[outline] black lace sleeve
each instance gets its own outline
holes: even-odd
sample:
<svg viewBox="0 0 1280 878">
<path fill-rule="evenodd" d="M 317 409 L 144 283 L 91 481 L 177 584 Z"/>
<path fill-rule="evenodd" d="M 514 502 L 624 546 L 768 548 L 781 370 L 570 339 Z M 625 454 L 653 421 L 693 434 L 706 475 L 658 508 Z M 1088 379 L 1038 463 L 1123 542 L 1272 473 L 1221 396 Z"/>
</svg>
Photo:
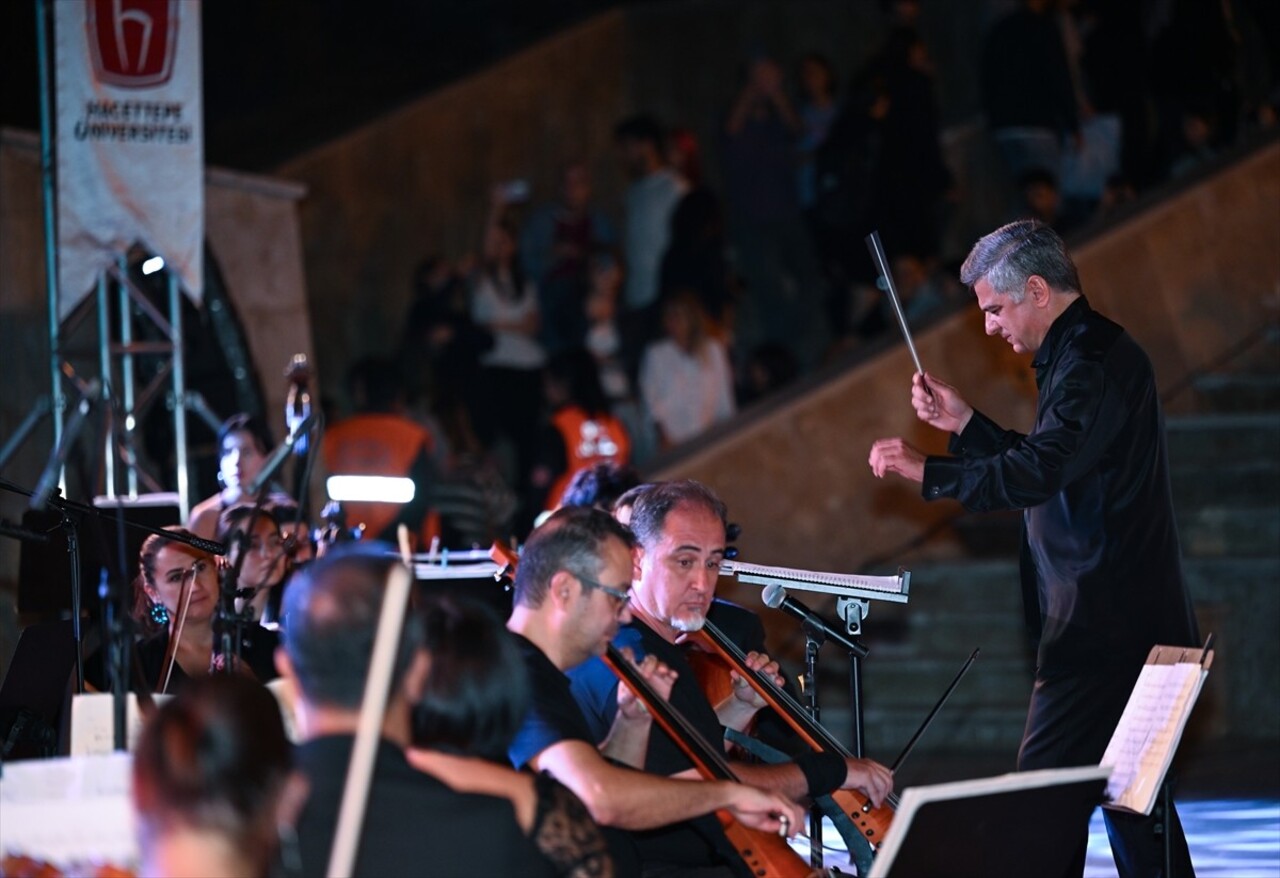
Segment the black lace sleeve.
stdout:
<svg viewBox="0 0 1280 878">
<path fill-rule="evenodd" d="M 605 839 L 584 805 L 569 789 L 545 772 L 535 776 L 536 810 L 531 837 L 536 846 L 554 864 L 558 875 L 568 878 L 613 878 L 614 867 Z"/>
</svg>

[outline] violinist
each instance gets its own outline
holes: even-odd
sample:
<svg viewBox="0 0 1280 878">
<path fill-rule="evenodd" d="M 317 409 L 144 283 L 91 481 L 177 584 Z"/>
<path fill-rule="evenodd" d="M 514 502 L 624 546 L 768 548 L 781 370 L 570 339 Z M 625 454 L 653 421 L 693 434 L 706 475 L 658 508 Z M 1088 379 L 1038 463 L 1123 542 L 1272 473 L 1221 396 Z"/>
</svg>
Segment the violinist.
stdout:
<svg viewBox="0 0 1280 878">
<path fill-rule="evenodd" d="M 614 639 L 615 646 L 630 648 L 636 656 L 655 656 L 677 672 L 670 699 L 673 706 L 697 725 L 706 738 L 721 740 L 724 726 L 742 730 L 765 703 L 746 685 L 736 686 L 730 699 L 713 706 L 698 686 L 681 646 L 676 645 L 682 634 L 699 630 L 707 618 L 726 545 L 725 506 L 708 487 L 689 480 L 653 485 L 637 495 L 629 522 L 638 542 L 637 579 L 633 585 L 629 622 Z M 794 801 L 843 789 L 861 789 L 877 808 L 893 788 L 890 770 L 872 761 L 825 751 L 804 754 L 793 762 L 775 765 L 755 765 L 733 762 L 733 770 L 744 782 L 775 791 Z M 592 659 L 570 673 L 573 695 L 596 735 L 616 715 L 617 681 L 603 663 Z M 650 736 L 644 764 L 647 770 L 664 774 L 679 773 L 690 766 L 682 750 L 664 733 L 656 731 Z M 650 850 L 660 850 L 673 864 L 692 865 L 697 854 L 689 839 L 672 832 L 645 838 Z M 748 657 L 748 667 L 777 677 L 777 666 L 766 656 L 755 652 Z"/>
<path fill-rule="evenodd" d="M 241 553 L 245 552 L 245 559 L 240 564 L 236 587 L 252 607 L 252 618 L 267 623 L 279 622 L 282 590 L 291 570 L 292 562 L 283 528 L 292 523 L 290 513 L 295 507 L 266 503 L 255 514 L 253 505 L 239 505 L 228 508 L 220 516 L 218 538 L 228 545 L 227 564 L 236 567 Z"/>
<path fill-rule="evenodd" d="M 166 534 L 153 534 L 144 541 L 139 556 L 140 572 L 134 583 L 133 620 L 141 636 L 133 648 L 142 679 L 130 674 L 130 688 L 137 691 L 143 684 L 154 693 L 172 693 L 180 690 L 190 679 L 207 674 L 221 664 L 215 657 L 216 636 L 214 623 L 219 607 L 219 572 L 216 557 Z M 272 655 L 278 641 L 274 633 L 255 625 L 242 630 L 239 670 L 263 682 L 276 678 Z M 100 690 L 109 688 L 102 667 L 102 650 L 87 661 L 91 683 Z M 166 529 L 178 537 L 191 536 L 190 532 L 177 527 Z"/>
<path fill-rule="evenodd" d="M 572 696 L 565 671 L 601 654 L 622 624 L 628 623 L 632 564 L 632 535 L 605 512 L 593 508 L 569 507 L 558 510 L 528 538 L 515 577 L 515 606 L 507 627 L 515 633 L 529 671 L 532 705 L 508 753 L 515 767 L 549 772 L 581 798 L 597 823 L 605 827 L 618 874 L 637 874 L 635 842 L 639 844 L 646 875 L 673 863 L 658 850 L 645 847 L 647 839 L 666 836 L 673 825 L 694 847 L 693 860 L 700 866 L 723 869 L 737 857 L 712 813 L 724 809 L 745 826 L 768 833 L 797 829 L 804 813 L 785 797 L 733 782 L 675 778 L 633 769 L 642 767 L 652 732 L 652 718 L 626 687 L 614 687 L 610 724 L 596 734 Z M 638 665 L 642 676 L 661 692 L 670 691 L 674 675 L 654 657 L 648 657 Z"/>
</svg>

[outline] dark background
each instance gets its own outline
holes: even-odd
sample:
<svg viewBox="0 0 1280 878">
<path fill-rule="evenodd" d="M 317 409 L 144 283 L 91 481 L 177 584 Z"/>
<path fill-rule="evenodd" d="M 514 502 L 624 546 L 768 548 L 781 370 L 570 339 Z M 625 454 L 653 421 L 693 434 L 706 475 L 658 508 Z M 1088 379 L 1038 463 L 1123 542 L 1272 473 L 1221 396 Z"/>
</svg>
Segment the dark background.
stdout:
<svg viewBox="0 0 1280 878">
<path fill-rule="evenodd" d="M 387 0 L 356 3 L 346 0 L 206 0 L 201 7 L 207 163 L 250 171 L 266 171 L 295 154 L 385 112 L 423 92 L 463 76 L 571 24 L 619 4 L 587 0 Z M 35 0 L 4 0 L 0 5 L 0 125 L 39 130 L 39 104 Z"/>
</svg>

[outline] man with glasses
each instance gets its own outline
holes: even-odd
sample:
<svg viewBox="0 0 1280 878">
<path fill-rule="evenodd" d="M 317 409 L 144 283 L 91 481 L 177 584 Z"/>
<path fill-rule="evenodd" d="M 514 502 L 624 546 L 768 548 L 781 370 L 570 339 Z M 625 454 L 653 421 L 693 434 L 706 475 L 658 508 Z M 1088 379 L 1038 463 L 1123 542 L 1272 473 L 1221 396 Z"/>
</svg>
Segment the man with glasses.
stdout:
<svg viewBox="0 0 1280 878">
<path fill-rule="evenodd" d="M 714 844 L 727 845 L 713 812 L 725 808 L 746 826 L 770 832 L 798 828 L 803 812 L 788 799 L 741 784 L 672 778 L 635 770 L 643 767 L 653 719 L 625 686 L 614 691 L 614 716 L 600 735 L 595 734 L 573 698 L 565 671 L 603 653 L 622 625 L 631 622 L 632 535 L 601 509 L 567 507 L 556 512 L 528 538 L 515 577 L 514 608 L 507 627 L 515 633 L 526 659 L 531 689 L 531 708 L 509 751 L 515 767 L 549 772 L 581 798 L 606 835 L 620 874 L 639 874 L 639 865 L 628 832 L 645 837 L 669 824 L 701 818 Z M 639 662 L 640 671 L 659 692 L 669 692 L 675 675 L 652 655 Z"/>
<path fill-rule="evenodd" d="M 979 240 L 961 268 L 960 281 L 971 287 L 984 314 L 987 335 L 1000 335 L 1019 353 L 1032 353 L 1039 396 L 1035 423 L 1029 435 L 1003 430 L 963 400 L 955 389 L 930 375 L 913 377 L 912 403 L 921 421 L 951 434 L 949 456 L 928 456 L 898 437 L 876 441 L 869 462 L 877 478 L 893 472 L 921 484 L 924 499 L 953 498 L 974 512 L 1024 510 L 1022 584 L 1028 619 L 1038 642 L 1036 678 L 1018 761 L 1020 771 L 1099 764 L 1152 645 L 1198 646 L 1197 625 L 1184 584 L 1168 471 L 1163 418 L 1150 359 L 1124 329 L 1091 309 L 1061 238 L 1050 227 L 1028 219 L 1006 225 Z M 1158 811 L 1150 817 L 1103 811 L 1120 875 L 1194 874 L 1176 810 L 1167 815 L 1167 833 L 1157 834 Z M 1081 825 L 1076 856 L 1063 875 L 1083 874 L 1088 839 Z"/>
<path fill-rule="evenodd" d="M 708 488 L 694 480 L 654 484 L 637 495 L 629 522 L 638 544 L 636 571 L 626 623 L 612 642 L 650 661 L 654 656 L 677 673 L 669 702 L 711 741 L 721 742 L 726 726 L 742 731 L 765 702 L 742 681 L 735 680 L 734 694 L 714 707 L 701 689 L 678 641 L 682 634 L 700 630 L 711 607 L 727 541 L 724 503 Z M 878 806 L 893 787 L 890 770 L 869 760 L 845 758 L 835 753 L 807 753 L 794 762 L 772 765 L 733 763 L 734 772 L 746 783 L 779 793 L 790 802 L 847 787 L 862 790 Z M 712 867 L 714 850 L 706 840 L 715 829 L 695 820 L 638 836 L 638 845 L 647 869 L 676 871 Z M 615 722 L 619 712 L 618 682 L 599 659 L 592 659 L 570 672 L 572 692 L 597 739 Z M 676 743 L 658 728 L 650 733 L 643 763 L 647 771 L 667 775 L 688 771 L 693 767 Z M 762 653 L 748 654 L 748 666 L 777 677 L 778 666 Z"/>
</svg>

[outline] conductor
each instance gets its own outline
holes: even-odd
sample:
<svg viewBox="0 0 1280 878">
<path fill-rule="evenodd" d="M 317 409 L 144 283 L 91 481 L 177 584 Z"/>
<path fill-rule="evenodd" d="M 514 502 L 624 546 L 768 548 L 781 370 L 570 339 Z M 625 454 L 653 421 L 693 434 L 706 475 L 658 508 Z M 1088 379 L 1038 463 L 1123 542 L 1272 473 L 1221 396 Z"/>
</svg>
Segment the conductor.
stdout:
<svg viewBox="0 0 1280 878">
<path fill-rule="evenodd" d="M 1022 585 L 1038 647 L 1035 681 L 1018 761 L 1019 770 L 1099 764 L 1151 646 L 1158 644 L 1197 646 L 1197 628 L 1183 580 L 1168 471 L 1163 419 L 1150 360 L 1124 329 L 1092 309 L 1082 293 L 1076 269 L 1057 233 L 1040 222 L 1028 220 L 1005 225 L 979 240 L 961 267 L 960 280 L 972 288 L 985 317 L 986 334 L 1000 336 L 1019 353 L 1032 353 L 1038 392 L 1036 420 L 1028 435 L 1003 429 L 963 400 L 955 388 L 929 374 L 913 376 L 912 403 L 921 421 L 950 433 L 949 456 L 928 456 L 899 437 L 875 441 L 868 460 L 877 478 L 893 473 L 921 484 L 924 499 L 954 498 L 972 512 L 1023 509 Z M 1163 875 L 1163 839 L 1155 830 L 1159 818 L 1104 811 L 1119 875 Z M 1177 811 L 1168 814 L 1172 876 L 1194 875 Z M 1082 832 L 1077 855 L 1062 875 L 1082 875 L 1088 838 Z"/>
</svg>

